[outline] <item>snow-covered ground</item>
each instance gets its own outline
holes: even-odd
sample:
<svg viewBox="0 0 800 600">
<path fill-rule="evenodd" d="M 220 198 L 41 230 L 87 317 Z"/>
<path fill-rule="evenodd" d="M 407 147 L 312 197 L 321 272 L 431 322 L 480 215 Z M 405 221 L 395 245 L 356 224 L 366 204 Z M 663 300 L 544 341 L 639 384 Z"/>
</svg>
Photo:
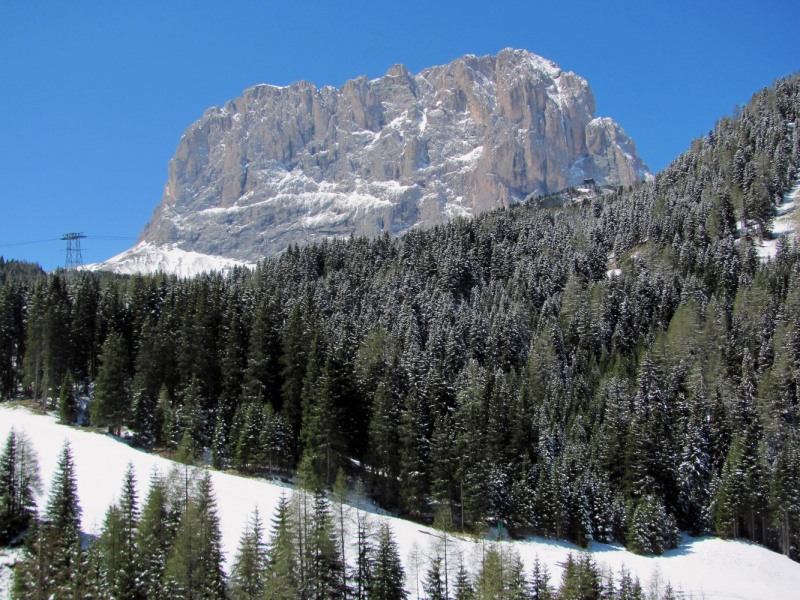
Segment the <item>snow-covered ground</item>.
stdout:
<svg viewBox="0 0 800 600">
<path fill-rule="evenodd" d="M 159 271 L 181 277 L 191 277 L 204 272 L 217 271 L 226 271 L 235 266 L 255 267 L 254 264 L 223 257 L 181 250 L 174 244 L 159 246 L 145 242 L 141 242 L 134 247 L 104 262 L 85 265 L 78 269 L 93 271 L 110 271 L 121 274 L 151 274 Z"/>
<path fill-rule="evenodd" d="M 791 190 L 784 195 L 781 205 L 777 207 L 777 214 L 774 220 L 773 227 L 773 239 L 762 241 L 759 245 L 757 251 L 762 260 L 772 259 L 777 255 L 777 242 L 780 237 L 788 236 L 790 241 L 795 237 L 795 233 L 798 225 L 798 214 L 795 213 L 800 199 L 800 177 L 795 183 Z"/>
<path fill-rule="evenodd" d="M 684 536 L 680 548 L 659 557 L 644 557 L 629 553 L 619 546 L 593 543 L 590 550 L 596 560 L 616 572 L 623 566 L 635 574 L 646 584 L 658 573 L 662 581 L 668 581 L 694 597 L 712 600 L 724 598 L 765 600 L 800 598 L 800 565 L 781 555 L 754 544 Z M 33 414 L 25 409 L 1 405 L 0 410 L 0 442 L 4 440 L 12 426 L 24 429 L 38 451 L 45 489 L 51 478 L 64 440 L 69 440 L 75 457 L 79 496 L 83 512 L 82 523 L 85 533 L 96 533 L 100 529 L 106 509 L 117 497 L 126 465 L 130 461 L 134 466 L 139 484 L 140 499 L 144 498 L 150 474 L 155 468 L 165 473 L 171 466 L 170 461 L 129 447 L 105 435 L 58 425 L 52 417 Z M 267 481 L 211 472 L 217 499 L 227 568 L 229 569 L 244 525 L 256 505 L 267 523 L 286 488 Z M 562 570 L 559 566 L 576 547 L 568 543 L 536 538 L 527 541 L 501 542 L 515 547 L 528 567 L 536 556 L 547 564 L 556 584 L 560 579 Z M 408 575 L 413 572 L 407 557 L 415 544 L 424 556 L 436 540 L 433 530 L 408 521 L 375 514 L 371 518 L 390 522 L 398 542 Z M 455 539 L 448 543 L 448 563 L 456 565 L 460 557 L 470 565 L 475 564 L 489 542 Z M 414 597 L 417 582 L 409 575 L 406 585 Z M 420 580 L 427 567 L 423 564 L 420 569 Z M 0 599 L 7 591 L 1 589 Z"/>
<path fill-rule="evenodd" d="M 21 554 L 21 550 L 17 549 L 0 549 L 0 599 L 10 598 L 10 591 L 12 586 L 13 574 L 13 566 L 16 562 Z"/>
</svg>

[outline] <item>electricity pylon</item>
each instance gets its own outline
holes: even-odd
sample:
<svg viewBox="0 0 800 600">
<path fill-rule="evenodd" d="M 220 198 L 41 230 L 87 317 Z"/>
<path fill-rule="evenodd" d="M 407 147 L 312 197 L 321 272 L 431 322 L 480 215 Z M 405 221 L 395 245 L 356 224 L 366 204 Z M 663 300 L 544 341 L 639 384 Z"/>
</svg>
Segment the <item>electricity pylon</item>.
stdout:
<svg viewBox="0 0 800 600">
<path fill-rule="evenodd" d="M 80 246 L 80 239 L 88 237 L 81 233 L 68 233 L 59 238 L 63 241 L 67 241 L 66 256 L 66 269 L 74 268 L 83 265 L 82 253 Z"/>
</svg>

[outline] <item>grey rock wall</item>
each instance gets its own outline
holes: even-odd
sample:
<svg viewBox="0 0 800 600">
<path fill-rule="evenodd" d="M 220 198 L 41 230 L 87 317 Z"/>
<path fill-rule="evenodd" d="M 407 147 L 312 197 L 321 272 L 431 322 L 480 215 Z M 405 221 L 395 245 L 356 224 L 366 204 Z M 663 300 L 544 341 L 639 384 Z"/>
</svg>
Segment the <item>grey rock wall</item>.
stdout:
<svg viewBox="0 0 800 600">
<path fill-rule="evenodd" d="M 628 136 L 611 118 L 595 118 L 595 101 L 587 81 L 525 50 L 505 49 L 496 56 L 465 56 L 447 65 L 432 67 L 415 76 L 402 65 L 395 65 L 382 77 L 371 81 L 362 76 L 336 88 L 301 81 L 284 88 L 261 84 L 245 91 L 242 97 L 210 109 L 186 131 L 171 162 L 163 198 L 139 239 L 159 246 L 172 242 L 182 249 L 250 261 L 276 254 L 292 243 L 305 244 L 331 236 L 400 234 L 412 227 L 430 227 L 459 215 L 473 215 L 581 183 L 588 176 L 599 184 L 630 185 L 651 175 Z"/>
</svg>

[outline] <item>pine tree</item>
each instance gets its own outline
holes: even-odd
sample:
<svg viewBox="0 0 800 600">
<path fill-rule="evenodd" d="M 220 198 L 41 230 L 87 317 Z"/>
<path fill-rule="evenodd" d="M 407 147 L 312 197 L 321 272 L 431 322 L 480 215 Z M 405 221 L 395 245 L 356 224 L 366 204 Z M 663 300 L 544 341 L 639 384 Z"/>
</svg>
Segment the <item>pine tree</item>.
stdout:
<svg viewBox="0 0 800 600">
<path fill-rule="evenodd" d="M 292 440 L 297 440 L 299 435 L 302 423 L 303 403 L 302 398 L 303 384 L 306 372 L 307 351 L 302 312 L 299 304 L 295 304 L 287 323 L 282 343 L 282 351 L 280 362 L 282 366 L 281 377 L 283 381 L 281 388 L 282 410 L 290 432 Z"/>
<path fill-rule="evenodd" d="M 408 596 L 403 587 L 404 577 L 404 571 L 401 563 L 397 545 L 393 538 L 391 529 L 388 523 L 384 523 L 378 528 L 377 539 L 377 546 L 373 565 L 369 598 L 376 600 L 404 600 Z"/>
<path fill-rule="evenodd" d="M 95 393 L 90 406 L 92 424 L 98 426 L 108 426 L 110 434 L 120 435 L 122 425 L 129 409 L 129 393 L 127 383 L 127 368 L 124 347 L 120 336 L 110 334 L 105 343 L 100 358 L 101 364 L 95 386 Z"/>
<path fill-rule="evenodd" d="M 340 421 L 340 416 L 332 395 L 331 384 L 332 379 L 330 358 L 322 365 L 323 356 L 320 332 L 317 332 L 314 339 L 303 384 L 302 396 L 303 416 L 301 435 L 304 455 L 314 466 L 318 474 L 328 486 L 333 482 L 333 477 L 344 449 Z"/>
<path fill-rule="evenodd" d="M 588 554 L 582 553 L 577 558 L 570 554 L 564 567 L 558 598 L 565 600 L 600 600 L 601 584 L 598 570 L 594 562 Z"/>
<path fill-rule="evenodd" d="M 81 511 L 78 500 L 72 453 L 69 444 L 65 443 L 58 460 L 57 468 L 53 478 L 43 521 L 36 522 L 26 541 L 26 555 L 20 566 L 15 570 L 15 596 L 19 598 L 52 598 L 59 600 L 82 596 L 84 592 L 81 569 L 84 561 L 81 545 L 80 518 Z"/>
<path fill-rule="evenodd" d="M 468 572 L 463 563 L 460 564 L 457 572 L 454 593 L 455 591 L 454 600 L 475 600 L 476 596 L 474 588 Z"/>
<path fill-rule="evenodd" d="M 423 584 L 423 588 L 427 596 L 427 600 L 448 600 L 443 576 L 441 570 L 442 558 L 438 556 L 432 558 Z"/>
<path fill-rule="evenodd" d="M 666 550 L 676 548 L 680 537 L 674 518 L 667 513 L 660 498 L 654 495 L 647 495 L 639 500 L 635 506 L 626 537 L 628 550 L 635 553 L 660 555 Z"/>
<path fill-rule="evenodd" d="M 361 503 L 364 496 L 364 488 L 363 483 L 360 479 L 356 483 L 355 493 L 357 501 L 355 514 L 356 538 L 355 543 L 356 555 L 351 575 L 352 587 L 352 595 L 355 600 L 369 600 L 375 555 L 375 548 L 372 540 L 374 536 L 372 524 L 368 513 L 362 509 Z"/>
<path fill-rule="evenodd" d="M 265 598 L 295 598 L 299 592 L 299 586 L 298 565 L 295 546 L 297 534 L 296 525 L 292 518 L 288 497 L 282 494 L 275 514 L 271 536 L 268 548 L 268 554 L 269 558 L 266 571 Z"/>
<path fill-rule="evenodd" d="M 100 567 L 107 593 L 113 598 L 121 600 L 136 600 L 141 597 L 138 581 L 137 549 L 135 543 L 136 532 L 138 525 L 139 512 L 137 504 L 136 482 L 133 467 L 129 462 L 125 475 L 119 505 L 112 505 L 107 512 L 104 527 L 98 542 Z"/>
<path fill-rule="evenodd" d="M 266 571 L 268 558 L 266 546 L 263 539 L 263 529 L 257 509 L 255 509 L 252 518 L 246 525 L 240 541 L 240 545 L 234 563 L 229 585 L 232 597 L 237 600 L 252 600 L 263 598 L 266 580 Z"/>
<path fill-rule="evenodd" d="M 346 597 L 347 590 L 343 584 L 344 578 L 344 565 L 339 554 L 331 520 L 328 502 L 321 493 L 316 493 L 313 499 L 313 513 L 311 527 L 307 543 L 307 575 L 305 579 L 305 595 L 312 600 L 326 600 Z"/>
<path fill-rule="evenodd" d="M 136 562 L 139 579 L 138 583 L 141 597 L 151 600 L 167 600 L 168 596 L 165 590 L 163 578 L 167 559 L 172 545 L 174 532 L 168 510 L 168 493 L 165 479 L 155 470 L 151 476 L 147 498 L 145 499 L 134 542 L 136 550 Z"/>
<path fill-rule="evenodd" d="M 416 390 L 412 390 L 407 397 L 405 403 L 405 408 L 402 414 L 399 434 L 400 442 L 400 464 L 401 498 L 406 512 L 412 517 L 418 517 L 424 514 L 427 508 L 427 495 L 428 487 L 426 463 L 429 446 L 429 441 L 425 425 L 427 417 L 422 400 Z"/>
<path fill-rule="evenodd" d="M 546 564 L 541 562 L 537 555 L 534 560 L 531 576 L 531 600 L 553 600 L 554 596 L 550 583 L 550 576 Z"/>
<path fill-rule="evenodd" d="M 190 499 L 186 510 L 181 519 L 165 570 L 166 587 L 173 598 L 213 600 L 225 598 L 224 574 L 222 568 L 221 537 L 210 473 L 206 473 L 198 482 L 196 491 Z"/>
<path fill-rule="evenodd" d="M 69 425 L 74 424 L 77 418 L 77 406 L 74 389 L 70 372 L 68 371 L 64 376 L 59 397 L 59 418 L 61 423 Z"/>
<path fill-rule="evenodd" d="M 37 454 L 30 441 L 24 433 L 12 428 L 8 436 L 4 450 L 0 458 L 0 545 L 9 542 L 27 527 L 31 519 L 35 517 L 36 511 L 35 496 L 41 492 L 41 484 Z"/>
</svg>

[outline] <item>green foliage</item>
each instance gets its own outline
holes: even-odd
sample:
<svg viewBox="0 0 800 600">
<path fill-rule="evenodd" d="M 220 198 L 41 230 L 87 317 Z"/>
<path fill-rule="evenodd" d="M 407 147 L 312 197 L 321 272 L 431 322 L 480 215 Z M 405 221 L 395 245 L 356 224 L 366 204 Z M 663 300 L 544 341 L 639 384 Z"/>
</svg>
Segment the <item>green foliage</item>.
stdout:
<svg viewBox="0 0 800 600">
<path fill-rule="evenodd" d="M 37 456 L 30 442 L 24 433 L 12 428 L 6 440 L 5 446 L 0 457 L 0 544 L 6 544 L 11 541 L 28 526 L 36 511 L 35 497 L 41 490 Z"/>
<path fill-rule="evenodd" d="M 92 424 L 96 426 L 107 426 L 110 433 L 120 435 L 121 427 L 127 416 L 130 404 L 130 397 L 128 385 L 127 360 L 121 337 L 111 334 L 104 344 L 100 359 L 101 364 L 95 386 L 95 392 L 90 405 L 91 417 Z"/>
<path fill-rule="evenodd" d="M 371 577 L 371 584 L 369 594 L 370 600 L 403 600 L 407 598 L 407 594 L 404 589 L 404 571 L 401 563 L 397 545 L 393 538 L 391 529 L 388 523 L 383 523 L 379 528 L 377 534 L 377 545 Z"/>
<path fill-rule="evenodd" d="M 77 418 L 77 406 L 73 384 L 71 375 L 68 371 L 63 380 L 59 397 L 59 419 L 61 423 L 70 425 L 75 423 Z"/>
<path fill-rule="evenodd" d="M 206 473 L 199 481 L 195 492 L 191 496 L 185 511 L 181 518 L 165 569 L 166 587 L 172 598 L 184 599 L 188 598 L 221 599 L 225 597 L 224 575 L 222 568 L 221 537 L 210 473 Z"/>
<path fill-rule="evenodd" d="M 256 508 L 251 519 L 247 524 L 240 540 L 240 544 L 235 559 L 229 585 L 231 597 L 237 600 L 253 600 L 262 598 L 264 594 L 266 581 L 266 572 L 268 557 L 265 543 L 263 537 L 263 528 Z"/>
</svg>

